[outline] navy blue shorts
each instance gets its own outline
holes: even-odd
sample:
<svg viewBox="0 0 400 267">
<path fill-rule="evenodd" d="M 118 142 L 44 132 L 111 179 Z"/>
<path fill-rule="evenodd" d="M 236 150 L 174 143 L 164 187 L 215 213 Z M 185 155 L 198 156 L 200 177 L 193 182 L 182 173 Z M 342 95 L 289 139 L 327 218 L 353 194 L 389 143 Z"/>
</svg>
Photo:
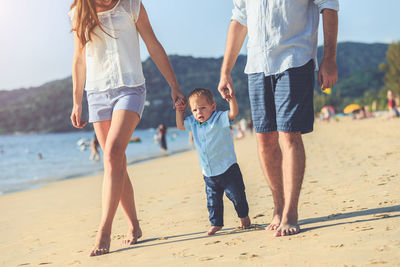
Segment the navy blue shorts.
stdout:
<svg viewBox="0 0 400 267">
<path fill-rule="evenodd" d="M 265 77 L 264 73 L 248 74 L 249 95 L 253 122 L 256 133 L 263 133 L 275 131 L 284 132 L 295 132 L 308 133 L 313 131 L 314 116 L 313 95 L 315 79 L 314 77 L 315 65 L 313 59 L 301 67 L 291 68 L 281 73 Z"/>
</svg>

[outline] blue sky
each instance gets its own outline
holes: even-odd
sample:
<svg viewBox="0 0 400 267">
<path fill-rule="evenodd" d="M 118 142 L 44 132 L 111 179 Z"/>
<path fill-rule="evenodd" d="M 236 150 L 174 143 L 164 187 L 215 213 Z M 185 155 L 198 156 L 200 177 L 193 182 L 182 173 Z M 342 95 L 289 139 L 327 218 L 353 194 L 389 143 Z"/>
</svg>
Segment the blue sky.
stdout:
<svg viewBox="0 0 400 267">
<path fill-rule="evenodd" d="M 49 81 L 65 78 L 71 74 L 71 64 L 73 49 L 72 36 L 69 32 L 71 26 L 67 14 L 72 0 L 0 0 L 0 23 L 2 30 L 0 37 L 0 89 L 15 89 L 23 87 L 37 86 Z M 155 32 L 168 54 L 189 55 L 197 57 L 221 57 L 224 52 L 226 34 L 231 14 L 232 0 L 204 0 L 200 1 L 190 0 L 143 0 Z M 338 41 L 348 41 L 372 43 L 377 42 L 389 43 L 400 40 L 400 17 L 398 13 L 400 6 L 400 0 L 340 0 L 339 31 Z M 141 50 L 143 60 L 148 56 L 146 49 L 142 44 Z M 320 45 L 324 41 L 320 33 Z M 242 53 L 247 52 L 243 48 Z"/>
</svg>

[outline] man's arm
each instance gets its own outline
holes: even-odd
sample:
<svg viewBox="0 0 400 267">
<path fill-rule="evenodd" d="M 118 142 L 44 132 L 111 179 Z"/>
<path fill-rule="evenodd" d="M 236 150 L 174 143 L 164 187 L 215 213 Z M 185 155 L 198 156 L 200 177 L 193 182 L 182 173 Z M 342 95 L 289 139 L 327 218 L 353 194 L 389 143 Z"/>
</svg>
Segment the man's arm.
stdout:
<svg viewBox="0 0 400 267">
<path fill-rule="evenodd" d="M 324 44 L 324 53 L 322 61 L 319 70 L 318 74 L 318 78 L 320 86 L 323 86 L 322 90 L 323 89 L 332 87 L 338 80 L 338 74 L 336 62 L 336 48 L 337 44 L 338 22 L 338 12 L 335 10 L 327 8 L 322 10 L 323 22 Z"/>
<path fill-rule="evenodd" d="M 238 21 L 232 20 L 229 28 L 227 38 L 225 51 L 224 58 L 221 69 L 220 80 L 218 87 L 218 90 L 223 98 L 226 99 L 233 97 L 234 93 L 232 80 L 231 75 L 231 71 L 235 64 L 237 58 L 239 54 L 247 34 L 247 27 L 239 23 Z"/>
<path fill-rule="evenodd" d="M 228 99 L 230 109 L 228 114 L 229 120 L 229 121 L 233 121 L 238 114 L 239 112 L 239 110 L 236 98 L 234 95 L 232 97 Z"/>
</svg>

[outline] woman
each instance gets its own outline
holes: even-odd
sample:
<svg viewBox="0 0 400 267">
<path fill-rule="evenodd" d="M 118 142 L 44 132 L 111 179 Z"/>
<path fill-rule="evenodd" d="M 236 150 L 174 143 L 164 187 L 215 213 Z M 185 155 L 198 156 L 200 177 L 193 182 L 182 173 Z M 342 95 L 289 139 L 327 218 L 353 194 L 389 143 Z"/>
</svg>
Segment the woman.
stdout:
<svg viewBox="0 0 400 267">
<path fill-rule="evenodd" d="M 73 107 L 71 115 L 71 120 L 74 127 L 83 128 L 86 124 L 81 117 L 83 88 L 87 91 L 89 111 L 89 122 L 93 123 L 96 134 L 104 156 L 104 176 L 102 198 L 102 216 L 94 248 L 91 252 L 91 256 L 101 255 L 109 252 L 112 224 L 119 202 L 128 220 L 129 227 L 127 237 L 123 242 L 127 245 L 135 244 L 142 234 L 137 217 L 135 205 L 133 188 L 127 172 L 125 150 L 142 114 L 146 93 L 145 80 L 143 75 L 140 57 L 138 33 L 142 37 L 151 57 L 171 87 L 171 94 L 174 105 L 181 110 L 186 101 L 180 90 L 170 63 L 164 50 L 154 34 L 145 9 L 140 0 L 75 0 L 72 5 L 69 14 L 71 18 L 74 36 L 74 51 L 72 72 L 73 88 Z"/>
</svg>

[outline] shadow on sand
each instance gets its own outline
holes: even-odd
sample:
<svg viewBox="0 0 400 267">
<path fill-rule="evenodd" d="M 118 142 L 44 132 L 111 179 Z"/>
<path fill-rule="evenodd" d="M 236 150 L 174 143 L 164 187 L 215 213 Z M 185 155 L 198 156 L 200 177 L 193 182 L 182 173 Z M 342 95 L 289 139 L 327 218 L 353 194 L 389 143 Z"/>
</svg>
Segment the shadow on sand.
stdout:
<svg viewBox="0 0 400 267">
<path fill-rule="evenodd" d="M 340 225 L 357 223 L 362 222 L 375 221 L 390 218 L 400 217 L 400 214 L 390 215 L 390 213 L 396 212 L 400 212 L 400 205 L 396 205 L 396 206 L 377 208 L 351 212 L 332 214 L 327 216 L 305 219 L 299 221 L 301 228 L 301 232 L 305 232 L 321 228 L 330 227 Z M 116 253 L 128 250 L 154 246 L 163 245 L 194 240 L 198 240 L 226 235 L 238 234 L 251 231 L 257 231 L 264 230 L 268 224 L 253 224 L 251 228 L 242 230 L 240 230 L 233 228 L 226 228 L 220 231 L 215 235 L 211 236 L 207 236 L 205 231 L 185 234 L 140 240 L 136 245 L 115 250 L 109 253 Z M 340 220 L 359 217 L 373 215 L 373 218 L 363 219 L 351 221 L 340 222 L 324 225 L 312 227 L 304 227 L 304 225 L 323 222 L 327 222 Z M 157 243 L 145 244 L 154 241 L 162 241 Z"/>
</svg>

